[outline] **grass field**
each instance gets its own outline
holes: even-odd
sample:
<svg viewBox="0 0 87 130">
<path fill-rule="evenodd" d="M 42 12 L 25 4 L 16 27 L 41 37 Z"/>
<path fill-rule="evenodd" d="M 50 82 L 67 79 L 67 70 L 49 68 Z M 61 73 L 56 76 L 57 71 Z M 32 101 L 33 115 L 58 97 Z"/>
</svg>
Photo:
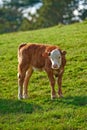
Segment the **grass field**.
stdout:
<svg viewBox="0 0 87 130">
<path fill-rule="evenodd" d="M 0 130 L 87 130 L 87 21 L 84 22 L 65 26 L 61 25 L 50 28 L 33 31 L 17 32 L 19 33 L 1 34 L 0 37 Z M 65 72 L 63 78 L 63 85 L 62 89 L 63 89 L 64 98 L 52 100 L 50 98 L 50 87 L 49 82 L 47 76 L 45 72 L 37 72 L 33 73 L 29 86 L 29 92 L 30 98 L 26 100 L 22 100 L 18 101 L 17 96 L 17 89 L 18 91 L 17 82 L 17 49 L 19 44 L 24 42 L 41 43 L 56 45 L 59 45 L 62 49 L 67 51 L 66 60 L 67 58 L 67 64 L 65 68 Z M 57 92 L 57 86 L 55 86 L 56 90 Z"/>
</svg>

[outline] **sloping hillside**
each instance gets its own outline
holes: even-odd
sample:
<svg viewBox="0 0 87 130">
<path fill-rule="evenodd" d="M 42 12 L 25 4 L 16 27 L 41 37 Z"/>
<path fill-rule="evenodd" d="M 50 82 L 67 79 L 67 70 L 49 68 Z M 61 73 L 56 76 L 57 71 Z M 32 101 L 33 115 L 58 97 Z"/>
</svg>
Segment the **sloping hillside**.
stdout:
<svg viewBox="0 0 87 130">
<path fill-rule="evenodd" d="M 0 35 L 0 130 L 56 130 L 87 130 L 87 21 L 84 22 L 65 26 L 61 25 L 50 28 L 33 31 L 22 32 L 6 34 Z M 58 99 L 51 101 L 50 96 L 50 87 L 49 82 L 45 73 L 46 72 L 35 72 L 32 77 L 30 81 L 29 88 L 30 99 L 18 101 L 17 96 L 17 89 L 18 91 L 17 82 L 17 49 L 20 43 L 26 43 L 24 42 L 41 43 L 56 45 L 60 46 L 62 49 L 67 51 L 67 55 L 66 56 L 67 60 L 67 64 L 65 68 L 65 72 L 63 78 L 63 88 L 64 98 Z M 57 85 L 56 87 L 56 92 L 57 90 Z"/>
</svg>

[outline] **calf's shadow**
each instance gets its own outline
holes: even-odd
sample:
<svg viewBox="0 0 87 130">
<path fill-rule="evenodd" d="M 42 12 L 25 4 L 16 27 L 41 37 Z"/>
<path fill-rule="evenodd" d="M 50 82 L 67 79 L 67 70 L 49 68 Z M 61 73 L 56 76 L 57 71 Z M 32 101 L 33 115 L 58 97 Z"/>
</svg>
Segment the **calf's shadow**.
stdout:
<svg viewBox="0 0 87 130">
<path fill-rule="evenodd" d="M 41 110 L 42 109 L 39 105 L 32 103 L 27 103 L 22 100 L 18 100 L 6 99 L 0 99 L 0 114 L 4 114 L 15 113 L 13 114 L 20 113 L 29 113 L 30 114 L 36 111 L 37 110 Z"/>
</svg>

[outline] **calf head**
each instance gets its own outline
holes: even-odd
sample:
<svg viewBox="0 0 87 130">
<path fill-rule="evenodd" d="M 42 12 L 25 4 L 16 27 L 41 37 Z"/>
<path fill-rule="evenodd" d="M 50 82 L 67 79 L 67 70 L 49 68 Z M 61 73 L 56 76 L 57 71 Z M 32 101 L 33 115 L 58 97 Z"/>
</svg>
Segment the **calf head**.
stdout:
<svg viewBox="0 0 87 130">
<path fill-rule="evenodd" d="M 50 50 L 46 50 L 46 52 L 44 54 L 45 57 L 49 57 L 50 60 L 52 65 L 52 67 L 51 65 L 52 69 L 59 69 L 62 64 L 62 61 L 65 56 L 66 52 L 67 51 L 61 51 L 60 49 L 56 48 L 57 49 Z"/>
<path fill-rule="evenodd" d="M 49 54 L 49 57 L 51 61 L 52 65 L 52 69 L 56 69 L 60 68 L 62 59 L 60 51 L 57 49 L 52 50 Z"/>
</svg>

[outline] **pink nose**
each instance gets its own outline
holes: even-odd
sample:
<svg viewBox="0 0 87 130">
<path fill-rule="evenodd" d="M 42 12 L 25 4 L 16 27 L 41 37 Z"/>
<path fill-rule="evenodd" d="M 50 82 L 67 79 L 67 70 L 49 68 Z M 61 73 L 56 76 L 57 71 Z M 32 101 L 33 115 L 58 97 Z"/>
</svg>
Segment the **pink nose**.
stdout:
<svg viewBox="0 0 87 130">
<path fill-rule="evenodd" d="M 59 68 L 58 67 L 57 64 L 54 64 L 53 67 L 55 69 Z"/>
</svg>

